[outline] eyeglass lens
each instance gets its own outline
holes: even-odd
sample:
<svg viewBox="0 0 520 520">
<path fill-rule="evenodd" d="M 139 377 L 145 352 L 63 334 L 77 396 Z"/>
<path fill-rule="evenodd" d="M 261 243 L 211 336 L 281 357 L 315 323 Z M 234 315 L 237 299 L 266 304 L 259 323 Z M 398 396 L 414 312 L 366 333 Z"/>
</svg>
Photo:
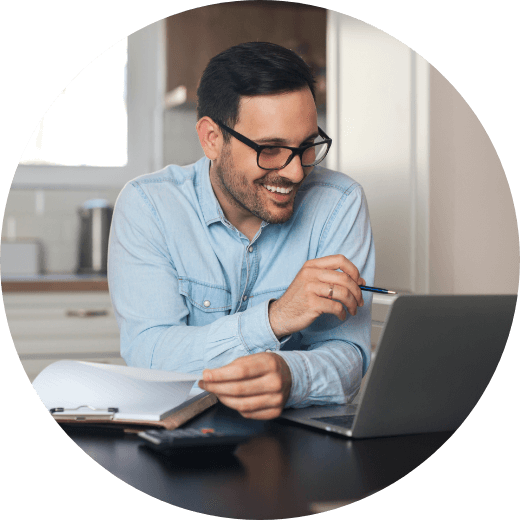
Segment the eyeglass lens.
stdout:
<svg viewBox="0 0 520 520">
<path fill-rule="evenodd" d="M 264 148 L 260 154 L 258 159 L 260 167 L 270 169 L 280 169 L 284 167 L 292 153 L 291 150 L 284 148 Z M 327 143 L 320 142 L 311 147 L 307 148 L 302 155 L 302 166 L 306 167 L 313 166 L 320 162 L 326 154 L 328 148 Z"/>
</svg>

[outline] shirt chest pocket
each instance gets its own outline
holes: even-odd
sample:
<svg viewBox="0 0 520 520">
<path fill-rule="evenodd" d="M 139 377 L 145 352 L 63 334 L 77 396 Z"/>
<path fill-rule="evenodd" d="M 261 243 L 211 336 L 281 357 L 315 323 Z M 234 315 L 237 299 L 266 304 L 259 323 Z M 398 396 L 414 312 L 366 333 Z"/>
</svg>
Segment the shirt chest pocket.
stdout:
<svg viewBox="0 0 520 520">
<path fill-rule="evenodd" d="M 186 304 L 190 313 L 188 317 L 188 324 L 196 326 L 210 323 L 222 316 L 229 314 L 231 309 L 231 294 L 229 290 L 223 287 L 206 284 L 185 278 L 179 278 L 179 291 L 185 298 Z"/>
</svg>

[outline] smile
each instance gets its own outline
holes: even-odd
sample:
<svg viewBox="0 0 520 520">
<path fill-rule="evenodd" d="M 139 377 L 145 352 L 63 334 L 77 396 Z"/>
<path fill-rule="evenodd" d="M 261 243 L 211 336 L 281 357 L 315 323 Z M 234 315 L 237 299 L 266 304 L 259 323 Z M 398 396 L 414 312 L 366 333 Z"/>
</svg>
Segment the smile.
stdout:
<svg viewBox="0 0 520 520">
<path fill-rule="evenodd" d="M 284 188 L 266 185 L 263 185 L 264 188 L 273 193 L 289 194 L 293 189 L 293 187 L 288 188 Z"/>
</svg>

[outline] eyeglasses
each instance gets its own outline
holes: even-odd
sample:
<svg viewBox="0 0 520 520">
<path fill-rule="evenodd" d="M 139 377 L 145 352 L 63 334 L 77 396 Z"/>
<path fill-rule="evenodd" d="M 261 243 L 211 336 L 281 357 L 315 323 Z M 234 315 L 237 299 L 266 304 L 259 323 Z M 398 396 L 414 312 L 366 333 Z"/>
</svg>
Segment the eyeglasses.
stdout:
<svg viewBox="0 0 520 520">
<path fill-rule="evenodd" d="M 219 126 L 238 140 L 245 144 L 257 152 L 257 163 L 260 168 L 266 170 L 279 170 L 285 168 L 297 154 L 300 158 L 302 167 L 310 167 L 315 166 L 321 162 L 326 156 L 333 141 L 318 127 L 319 137 L 314 138 L 311 143 L 298 147 L 293 147 L 273 145 L 259 145 L 241 134 L 235 131 L 218 121 L 215 121 Z"/>
</svg>

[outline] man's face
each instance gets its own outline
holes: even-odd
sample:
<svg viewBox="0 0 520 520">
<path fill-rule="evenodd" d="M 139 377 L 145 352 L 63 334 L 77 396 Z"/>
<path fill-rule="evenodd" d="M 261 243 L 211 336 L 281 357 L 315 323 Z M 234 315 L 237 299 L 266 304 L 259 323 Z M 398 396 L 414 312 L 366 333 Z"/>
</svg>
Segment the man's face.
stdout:
<svg viewBox="0 0 520 520">
<path fill-rule="evenodd" d="M 217 194 L 223 196 L 226 203 L 222 206 L 230 221 L 235 216 L 243 219 L 252 216 L 273 224 L 285 222 L 292 216 L 295 196 L 299 187 L 312 168 L 302 168 L 300 158 L 295 156 L 285 169 L 268 171 L 261 169 L 257 164 L 257 152 L 231 136 L 230 142 L 224 145 L 221 155 L 214 163 L 214 173 L 213 186 Z M 266 95 L 242 98 L 240 103 L 239 120 L 233 129 L 260 145 L 277 145 L 297 147 L 306 143 L 318 134 L 316 107 L 310 90 L 306 88 L 301 90 L 284 94 Z M 278 193 L 275 188 L 280 188 L 289 193 Z"/>
</svg>

